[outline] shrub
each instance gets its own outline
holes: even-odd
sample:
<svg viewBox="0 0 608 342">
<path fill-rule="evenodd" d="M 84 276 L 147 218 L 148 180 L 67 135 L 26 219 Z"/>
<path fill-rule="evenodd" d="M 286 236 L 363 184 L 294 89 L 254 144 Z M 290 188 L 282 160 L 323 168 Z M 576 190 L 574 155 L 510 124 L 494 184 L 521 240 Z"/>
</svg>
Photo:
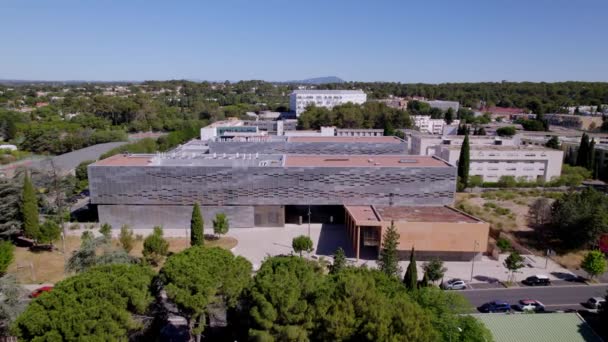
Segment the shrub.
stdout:
<svg viewBox="0 0 608 342">
<path fill-rule="evenodd" d="M 496 207 L 495 210 L 496 214 L 501 215 L 506 215 L 510 213 L 511 211 L 507 208 L 500 207 Z"/>
<path fill-rule="evenodd" d="M 302 256 L 302 252 L 306 251 L 307 252 L 312 252 L 313 248 L 313 243 L 311 239 L 307 236 L 303 235 L 302 235 L 295 237 L 292 241 L 292 247 L 296 253 L 299 253 L 301 257 Z"/>
<path fill-rule="evenodd" d="M 497 247 L 501 249 L 501 251 L 507 251 L 511 250 L 511 244 L 509 240 L 504 238 L 499 238 L 496 243 Z"/>
<path fill-rule="evenodd" d="M 145 239 L 143 245 L 143 255 L 145 260 L 153 265 L 158 265 L 167 254 L 168 256 L 168 249 L 169 245 L 167 241 L 163 238 L 163 232 L 162 227 L 156 226 L 158 227 L 154 227 L 154 232 Z"/>
<path fill-rule="evenodd" d="M 8 267 L 11 263 L 13 261 L 14 255 L 14 247 L 11 242 L 7 241 L 4 241 L 0 242 L 0 275 L 4 275 L 6 272 Z"/>
</svg>

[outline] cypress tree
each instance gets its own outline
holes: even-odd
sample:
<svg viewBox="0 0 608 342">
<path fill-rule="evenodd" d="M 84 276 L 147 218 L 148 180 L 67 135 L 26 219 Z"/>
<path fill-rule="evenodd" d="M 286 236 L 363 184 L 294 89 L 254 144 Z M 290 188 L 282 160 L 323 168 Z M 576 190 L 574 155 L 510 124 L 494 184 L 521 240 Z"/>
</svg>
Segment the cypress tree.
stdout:
<svg viewBox="0 0 608 342">
<path fill-rule="evenodd" d="M 380 257 L 378 261 L 379 269 L 384 273 L 389 276 L 393 277 L 398 276 L 401 271 L 398 264 L 398 258 L 397 247 L 399 243 L 399 235 L 394 225 L 394 221 L 391 221 L 391 225 L 386 231 L 383 238 L 382 244 L 382 248 L 380 253 Z"/>
<path fill-rule="evenodd" d="M 21 213 L 23 221 L 24 231 L 26 237 L 34 239 L 38 238 L 40 234 L 40 230 L 38 206 L 35 190 L 27 173 L 23 182 L 23 186 L 21 208 Z"/>
<path fill-rule="evenodd" d="M 577 166 L 579 166 L 587 168 L 588 163 L 587 159 L 589 150 L 589 138 L 587 134 L 583 133 L 577 154 L 576 165 Z"/>
<path fill-rule="evenodd" d="M 404 284 L 408 290 L 412 290 L 416 289 L 418 284 L 417 273 L 417 269 L 416 264 L 414 247 L 413 246 L 411 252 L 410 257 L 410 261 L 403 279 Z"/>
<path fill-rule="evenodd" d="M 194 203 L 191 220 L 191 240 L 190 242 L 191 246 L 200 246 L 204 245 L 204 223 L 198 203 Z"/>
<path fill-rule="evenodd" d="M 468 134 L 466 134 L 462 145 L 459 157 L 458 164 L 458 178 L 462 188 L 466 188 L 468 185 L 469 170 L 470 160 L 470 151 L 469 138 Z"/>
<path fill-rule="evenodd" d="M 594 171 L 595 167 L 595 142 L 593 138 L 589 144 L 587 154 L 587 169 L 591 171 Z"/>
<path fill-rule="evenodd" d="M 419 285 L 419 288 L 426 287 L 428 287 L 429 283 L 428 276 L 427 272 L 424 272 L 423 278 L 418 285 Z"/>
</svg>

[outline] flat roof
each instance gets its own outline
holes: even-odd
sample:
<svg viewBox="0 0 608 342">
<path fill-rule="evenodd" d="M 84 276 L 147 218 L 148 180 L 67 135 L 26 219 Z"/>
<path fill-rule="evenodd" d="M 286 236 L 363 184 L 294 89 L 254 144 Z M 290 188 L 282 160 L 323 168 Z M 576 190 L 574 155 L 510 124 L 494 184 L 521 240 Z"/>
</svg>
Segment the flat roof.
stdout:
<svg viewBox="0 0 608 342">
<path fill-rule="evenodd" d="M 439 159 L 429 156 L 395 155 L 285 155 L 285 166 L 290 167 L 304 167 L 308 166 L 313 167 L 454 167 Z"/>
<path fill-rule="evenodd" d="M 516 150 L 521 151 L 542 151 L 547 152 L 549 151 L 562 152 L 561 150 L 557 150 L 549 148 L 543 146 L 531 145 L 470 145 L 470 150 L 485 150 L 508 151 L 512 151 Z M 440 148 L 446 148 L 452 150 L 460 150 L 462 145 L 440 145 Z"/>
<path fill-rule="evenodd" d="M 476 223 L 480 221 L 464 213 L 447 206 L 435 207 L 411 206 L 376 206 L 375 208 L 382 221 L 398 221 L 421 222 L 450 222 L 455 223 L 459 222 L 466 223 Z"/>
<path fill-rule="evenodd" d="M 137 154 L 119 154 L 97 161 L 92 165 L 101 166 L 144 166 L 149 165 L 154 155 L 146 154 L 147 155 Z"/>
<path fill-rule="evenodd" d="M 361 90 L 295 90 L 291 93 L 294 94 L 366 94 Z"/>
<path fill-rule="evenodd" d="M 403 143 L 405 142 L 397 137 L 391 136 L 369 136 L 365 137 L 347 136 L 291 136 L 288 138 L 288 142 L 344 142 L 367 143 Z"/>
<path fill-rule="evenodd" d="M 551 342 L 559 341 L 580 342 L 598 342 L 603 341 L 577 313 L 546 313 L 544 314 L 477 314 L 473 316 L 481 321 L 491 332 L 496 342 L 518 342 L 522 341 Z"/>
<path fill-rule="evenodd" d="M 381 222 L 380 218 L 377 215 L 374 210 L 371 206 L 345 206 L 345 208 L 353 218 L 357 222 L 368 221 L 372 221 Z"/>
</svg>

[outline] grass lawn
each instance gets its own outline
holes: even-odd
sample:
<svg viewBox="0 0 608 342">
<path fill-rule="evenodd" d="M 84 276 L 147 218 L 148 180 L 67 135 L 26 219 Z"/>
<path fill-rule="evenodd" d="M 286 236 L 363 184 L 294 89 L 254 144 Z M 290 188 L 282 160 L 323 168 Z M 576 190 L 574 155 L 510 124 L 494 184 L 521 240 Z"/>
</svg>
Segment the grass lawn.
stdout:
<svg viewBox="0 0 608 342">
<path fill-rule="evenodd" d="M 62 252 L 62 245 L 60 241 L 56 244 L 56 250 L 49 252 L 33 252 L 24 247 L 15 247 L 14 262 L 9 267 L 7 273 L 14 274 L 20 283 L 25 284 L 55 283 L 67 277 L 64 271 L 65 260 L 71 256 L 72 252 L 78 249 L 80 245 L 80 237 L 76 236 L 68 236 L 66 239 L 66 257 Z M 171 253 L 176 253 L 190 247 L 190 242 L 189 238 L 165 238 L 169 243 L 169 249 Z M 223 237 L 219 239 L 206 239 L 205 246 L 218 246 L 223 248 L 230 249 L 237 245 L 237 240 L 231 237 Z M 136 241 L 133 249 L 130 254 L 138 257 L 142 257 L 143 241 Z M 112 244 L 117 247 L 119 246 L 117 239 L 113 239 Z"/>
</svg>

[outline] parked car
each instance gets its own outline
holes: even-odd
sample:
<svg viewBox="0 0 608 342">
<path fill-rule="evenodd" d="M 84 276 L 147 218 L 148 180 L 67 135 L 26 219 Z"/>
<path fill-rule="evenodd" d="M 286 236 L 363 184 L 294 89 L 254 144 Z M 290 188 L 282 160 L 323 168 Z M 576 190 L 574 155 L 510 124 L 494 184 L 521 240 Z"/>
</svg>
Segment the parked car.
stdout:
<svg viewBox="0 0 608 342">
<path fill-rule="evenodd" d="M 549 277 L 545 275 L 536 275 L 528 277 L 526 279 L 521 282 L 524 284 L 530 286 L 547 286 L 551 284 Z"/>
<path fill-rule="evenodd" d="M 523 299 L 521 300 L 520 300 L 518 305 L 515 306 L 515 309 L 519 311 L 528 312 L 541 312 L 545 311 L 545 307 L 544 306 L 540 301 L 532 299 Z"/>
<path fill-rule="evenodd" d="M 591 297 L 593 298 L 589 298 L 587 302 L 586 301 L 587 306 L 593 309 L 597 309 L 601 306 L 605 305 L 606 301 L 605 298 L 601 297 Z"/>
<path fill-rule="evenodd" d="M 480 312 L 485 313 L 506 312 L 507 312 L 511 311 L 511 307 L 507 302 L 498 300 L 495 300 L 484 304 L 477 308 Z"/>
<path fill-rule="evenodd" d="M 466 284 L 463 280 L 459 279 L 455 278 L 457 279 L 452 279 L 442 284 L 442 288 L 446 290 L 459 290 L 466 289 L 467 285 Z"/>
<path fill-rule="evenodd" d="M 30 295 L 29 294 L 30 298 L 35 298 L 39 297 L 42 293 L 49 292 L 50 292 L 53 290 L 53 286 L 44 286 L 34 290 Z"/>
</svg>

